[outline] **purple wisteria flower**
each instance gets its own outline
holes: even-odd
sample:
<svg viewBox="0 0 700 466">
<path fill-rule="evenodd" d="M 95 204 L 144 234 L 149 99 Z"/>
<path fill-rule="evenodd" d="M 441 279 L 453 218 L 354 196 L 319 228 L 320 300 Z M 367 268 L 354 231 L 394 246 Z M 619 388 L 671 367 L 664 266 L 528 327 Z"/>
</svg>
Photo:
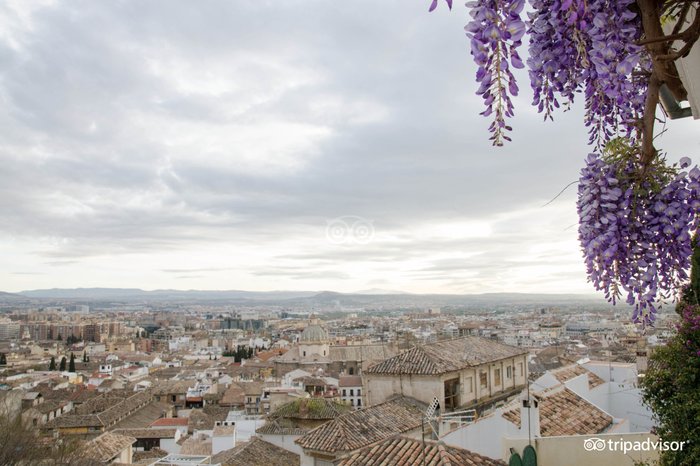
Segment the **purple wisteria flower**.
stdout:
<svg viewBox="0 0 700 466">
<path fill-rule="evenodd" d="M 480 114 L 494 119 L 488 130 L 493 134 L 490 138 L 494 145 L 501 146 L 505 140 L 512 140 L 506 133 L 512 129 L 506 122 L 506 118 L 514 116 L 514 109 L 511 97 L 518 95 L 519 90 L 511 68 L 523 68 L 524 64 L 518 53 L 518 47 L 522 45 L 522 40 L 526 29 L 521 17 L 525 0 L 481 0 L 467 3 L 472 18 L 465 28 L 466 34 L 470 39 L 471 53 L 478 67 L 476 75 L 477 82 L 481 85 L 476 92 L 483 98 L 486 109 Z"/>
<path fill-rule="evenodd" d="M 633 320 L 648 325 L 653 324 L 659 302 L 673 297 L 686 279 L 692 253 L 691 232 L 697 230 L 700 209 L 700 170 L 696 167 L 689 172 L 681 171 L 674 173 L 668 170 L 659 170 L 639 181 L 639 167 L 633 158 L 612 160 L 590 153 L 582 171 L 578 189 L 579 238 L 589 278 L 595 288 L 604 292 L 607 299 L 614 304 L 626 293 L 626 303 L 634 306 Z M 690 165 L 690 160 L 684 157 L 679 167 L 684 168 Z"/>
<path fill-rule="evenodd" d="M 440 0 L 433 0 L 429 8 L 429 12 L 431 12 L 437 8 L 438 2 Z M 452 0 L 445 0 L 450 10 L 452 9 Z"/>
</svg>

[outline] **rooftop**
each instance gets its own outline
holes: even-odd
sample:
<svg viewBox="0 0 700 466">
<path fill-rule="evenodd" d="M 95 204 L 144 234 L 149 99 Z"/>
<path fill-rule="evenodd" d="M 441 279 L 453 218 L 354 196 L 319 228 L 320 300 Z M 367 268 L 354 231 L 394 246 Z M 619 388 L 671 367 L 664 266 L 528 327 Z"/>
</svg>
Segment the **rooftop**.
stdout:
<svg viewBox="0 0 700 466">
<path fill-rule="evenodd" d="M 348 412 L 310 431 L 295 441 L 299 445 L 306 449 L 335 453 L 352 451 L 392 436 L 420 428 L 425 406 L 424 404 L 407 397 L 398 397 L 386 402 L 360 410 Z"/>
<path fill-rule="evenodd" d="M 137 439 L 144 439 L 149 438 L 153 439 L 170 438 L 174 438 L 176 435 L 176 429 L 159 428 L 155 429 L 116 429 L 111 431 L 118 434 L 125 435 L 133 437 Z"/>
<path fill-rule="evenodd" d="M 565 366 L 551 371 L 552 375 L 560 382 L 563 383 L 583 374 L 588 374 L 588 382 L 590 390 L 606 382 L 597 375 L 579 364 L 572 364 L 574 365 Z"/>
<path fill-rule="evenodd" d="M 446 445 L 440 442 L 426 441 L 424 445 L 421 440 L 397 436 L 383 441 L 383 442 L 366 447 L 341 460 L 337 466 L 411 466 L 415 465 L 434 466 L 455 466 L 459 465 L 476 466 L 506 466 L 505 462 L 489 458 L 464 449 Z"/>
<path fill-rule="evenodd" d="M 84 453 L 87 458 L 95 459 L 101 462 L 108 462 L 126 448 L 130 448 L 137 440 L 132 437 L 111 432 L 107 432 L 89 441 Z"/>
<path fill-rule="evenodd" d="M 223 466 L 296 466 L 300 465 L 300 456 L 256 437 L 253 437 L 249 442 L 242 443 L 231 449 L 223 451 L 213 456 L 211 462 L 213 464 L 219 463 Z"/>
<path fill-rule="evenodd" d="M 286 403 L 280 406 L 270 414 L 269 418 L 315 419 L 313 420 L 320 420 L 333 419 L 343 413 L 350 411 L 350 407 L 343 403 L 329 399 L 321 398 L 304 398 Z"/>
<path fill-rule="evenodd" d="M 358 375 L 347 375 L 339 377 L 339 381 L 339 387 L 362 387 L 362 377 Z"/>
<path fill-rule="evenodd" d="M 528 353 L 526 350 L 502 344 L 490 339 L 469 336 L 462 338 L 454 339 L 415 347 L 370 367 L 366 372 L 372 374 L 397 374 L 436 375 L 455 371 Z"/>
<path fill-rule="evenodd" d="M 613 423 L 613 418 L 606 413 L 563 386 L 559 386 L 534 395 L 539 401 L 540 423 L 541 436 L 593 435 L 605 431 Z M 520 407 L 516 406 L 502 414 L 504 418 L 520 427 Z"/>
<path fill-rule="evenodd" d="M 175 426 L 188 426 L 188 418 L 162 418 L 154 421 L 151 425 L 152 427 Z"/>
</svg>

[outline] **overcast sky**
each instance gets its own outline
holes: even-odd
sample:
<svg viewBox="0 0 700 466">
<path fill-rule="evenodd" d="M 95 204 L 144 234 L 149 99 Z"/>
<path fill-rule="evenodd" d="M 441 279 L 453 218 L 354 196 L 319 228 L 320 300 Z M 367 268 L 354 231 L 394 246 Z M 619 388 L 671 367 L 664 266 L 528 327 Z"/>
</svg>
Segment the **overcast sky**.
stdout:
<svg viewBox="0 0 700 466">
<path fill-rule="evenodd" d="M 464 32 L 465 10 L 427 12 L 429 0 L 355 1 L 44 1 L 17 0 L 0 2 L 0 291 L 58 287 L 136 287 L 140 288 L 357 291 L 376 288 L 412 292 L 478 293 L 483 292 L 590 292 L 576 238 L 575 185 L 549 206 L 542 206 L 577 177 L 588 150 L 580 106 L 546 124 L 529 104 L 533 96 L 523 75 L 512 144 L 498 150 L 488 145 L 488 121 L 477 115 L 481 110 Z M 685 155 L 700 160 L 699 123 L 688 120 L 670 123 L 661 143 L 673 161 Z"/>
</svg>

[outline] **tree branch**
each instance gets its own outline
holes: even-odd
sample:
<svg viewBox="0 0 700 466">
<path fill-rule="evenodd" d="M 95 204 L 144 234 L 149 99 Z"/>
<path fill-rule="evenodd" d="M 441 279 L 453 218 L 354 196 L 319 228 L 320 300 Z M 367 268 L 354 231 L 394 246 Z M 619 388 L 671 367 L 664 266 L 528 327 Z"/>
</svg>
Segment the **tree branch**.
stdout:
<svg viewBox="0 0 700 466">
<path fill-rule="evenodd" d="M 652 61 L 652 75 L 656 76 L 659 85 L 666 84 L 669 89 L 677 100 L 682 101 L 687 99 L 687 92 L 681 81 L 674 63 L 671 59 L 660 59 L 657 57 L 669 55 L 670 44 L 665 39 L 666 35 L 663 32 L 660 20 L 662 11 L 659 0 L 637 0 L 645 36 L 643 40 L 648 41 L 645 45 L 648 51 Z"/>
</svg>

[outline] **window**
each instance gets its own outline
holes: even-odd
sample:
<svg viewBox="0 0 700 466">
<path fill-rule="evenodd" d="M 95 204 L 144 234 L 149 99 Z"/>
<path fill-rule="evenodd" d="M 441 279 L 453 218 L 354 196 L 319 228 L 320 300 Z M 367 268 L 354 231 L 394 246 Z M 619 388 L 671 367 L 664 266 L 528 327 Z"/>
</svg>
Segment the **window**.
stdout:
<svg viewBox="0 0 700 466">
<path fill-rule="evenodd" d="M 501 370 L 500 368 L 496 368 L 495 370 L 495 374 L 494 381 L 495 386 L 500 386 L 501 384 Z"/>
<path fill-rule="evenodd" d="M 342 395 L 345 396 L 347 396 L 346 389 L 343 389 L 342 391 Z"/>
<path fill-rule="evenodd" d="M 306 351 L 303 351 L 303 357 L 306 357 Z"/>
<path fill-rule="evenodd" d="M 507 379 L 511 379 L 512 375 L 512 368 L 511 366 L 507 366 L 506 369 L 506 377 Z"/>
<path fill-rule="evenodd" d="M 473 379 L 470 375 L 469 377 L 467 377 L 465 381 L 467 393 L 472 393 L 473 391 Z"/>
<path fill-rule="evenodd" d="M 354 389 L 350 389 L 350 396 L 354 396 Z"/>
<path fill-rule="evenodd" d="M 361 396 L 361 389 L 358 388 L 357 391 L 357 396 Z"/>
<path fill-rule="evenodd" d="M 355 404 L 354 399 L 349 400 L 351 401 L 351 406 L 354 406 Z"/>
<path fill-rule="evenodd" d="M 354 368 L 352 367 L 350 367 L 348 371 L 349 375 L 354 375 Z"/>
<path fill-rule="evenodd" d="M 486 388 L 488 385 L 488 381 L 487 374 L 485 371 L 481 371 L 480 374 L 480 384 L 481 388 Z"/>
<path fill-rule="evenodd" d="M 357 400 L 357 405 L 358 407 L 362 406 L 362 400 L 360 399 Z"/>
</svg>

